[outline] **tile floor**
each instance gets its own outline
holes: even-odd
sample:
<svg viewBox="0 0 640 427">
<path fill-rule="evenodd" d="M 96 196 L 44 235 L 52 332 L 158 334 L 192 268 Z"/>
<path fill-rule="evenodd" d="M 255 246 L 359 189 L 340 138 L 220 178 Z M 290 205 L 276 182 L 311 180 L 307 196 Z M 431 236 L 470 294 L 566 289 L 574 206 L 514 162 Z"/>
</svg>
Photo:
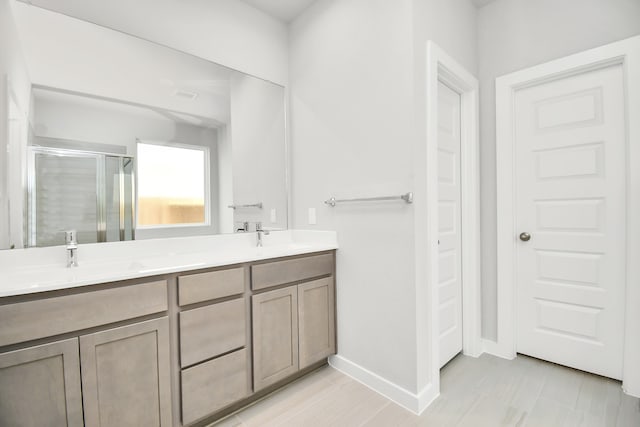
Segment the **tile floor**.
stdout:
<svg viewBox="0 0 640 427">
<path fill-rule="evenodd" d="M 419 426 L 462 426 L 466 427 L 531 426 L 547 427 L 564 426 L 640 427 L 640 400 L 623 394 L 619 382 L 524 356 L 511 361 L 485 355 L 477 359 L 459 355 L 443 368 L 441 380 L 441 396 L 420 416 L 415 415 L 330 367 L 325 367 L 218 423 L 214 427 L 284 426 L 289 427 L 355 426 L 381 427 L 392 426 L 412 427 Z"/>
</svg>

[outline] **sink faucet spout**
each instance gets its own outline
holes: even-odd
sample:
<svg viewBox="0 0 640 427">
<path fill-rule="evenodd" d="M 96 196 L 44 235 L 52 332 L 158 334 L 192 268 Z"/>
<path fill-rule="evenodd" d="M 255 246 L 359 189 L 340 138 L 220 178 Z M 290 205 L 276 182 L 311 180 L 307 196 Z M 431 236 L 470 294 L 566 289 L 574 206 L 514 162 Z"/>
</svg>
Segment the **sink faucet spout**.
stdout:
<svg viewBox="0 0 640 427">
<path fill-rule="evenodd" d="M 257 247 L 262 247 L 263 245 L 263 235 L 268 235 L 271 233 L 267 230 L 263 230 L 262 226 L 262 222 L 256 222 L 257 243 Z"/>
<path fill-rule="evenodd" d="M 77 230 L 70 230 L 65 232 L 65 237 L 67 256 L 67 267 L 69 268 L 78 266 L 78 257 Z"/>
</svg>

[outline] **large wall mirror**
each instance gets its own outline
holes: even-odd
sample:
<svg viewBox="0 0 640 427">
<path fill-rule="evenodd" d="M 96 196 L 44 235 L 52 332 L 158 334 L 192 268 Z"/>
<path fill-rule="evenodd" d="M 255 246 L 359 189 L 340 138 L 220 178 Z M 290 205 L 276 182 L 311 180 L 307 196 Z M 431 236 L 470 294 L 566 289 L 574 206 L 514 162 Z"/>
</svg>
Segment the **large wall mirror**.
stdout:
<svg viewBox="0 0 640 427">
<path fill-rule="evenodd" d="M 287 198 L 284 87 L 160 45 L 28 4 L 14 2 L 16 25 L 31 84 L 30 100 L 26 106 L 13 102 L 9 87 L 9 146 L 22 148 L 6 157 L 10 213 L 8 247 L 63 245 L 65 230 L 77 229 L 79 243 L 227 233 L 255 229 L 255 222 L 262 222 L 264 229 L 287 229 Z M 27 117 L 22 123 L 14 117 Z"/>
</svg>

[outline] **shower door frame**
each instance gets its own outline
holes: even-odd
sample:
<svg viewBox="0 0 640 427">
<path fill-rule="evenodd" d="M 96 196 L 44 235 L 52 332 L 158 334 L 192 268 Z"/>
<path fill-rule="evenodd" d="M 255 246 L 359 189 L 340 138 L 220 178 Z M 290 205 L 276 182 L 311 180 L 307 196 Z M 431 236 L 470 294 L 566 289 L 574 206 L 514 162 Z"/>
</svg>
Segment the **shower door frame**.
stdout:
<svg viewBox="0 0 640 427">
<path fill-rule="evenodd" d="M 106 194 L 106 166 L 107 158 L 118 158 L 118 162 L 119 220 L 119 241 L 125 241 L 125 230 L 124 225 L 126 214 L 124 193 L 125 183 L 124 164 L 125 158 L 134 161 L 134 156 L 106 152 L 38 146 L 28 146 L 27 167 L 27 232 L 25 238 L 25 247 L 37 247 L 37 230 L 36 221 L 37 213 L 36 180 L 35 157 L 40 153 L 62 157 L 91 158 L 96 160 L 96 239 L 97 243 L 107 242 L 107 217 Z M 136 201 L 135 168 L 131 168 L 131 240 L 135 240 L 136 224 Z"/>
</svg>

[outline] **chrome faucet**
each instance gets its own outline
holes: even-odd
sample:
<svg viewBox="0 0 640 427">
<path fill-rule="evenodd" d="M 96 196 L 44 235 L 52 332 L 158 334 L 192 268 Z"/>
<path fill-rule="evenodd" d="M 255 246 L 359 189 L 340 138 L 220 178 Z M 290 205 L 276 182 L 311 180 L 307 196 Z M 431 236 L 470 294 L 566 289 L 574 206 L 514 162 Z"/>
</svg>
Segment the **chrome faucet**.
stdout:
<svg viewBox="0 0 640 427">
<path fill-rule="evenodd" d="M 65 238 L 67 254 L 67 267 L 78 267 L 78 257 L 77 230 L 70 230 L 65 232 Z"/>
<path fill-rule="evenodd" d="M 262 226 L 262 222 L 256 222 L 257 243 L 257 247 L 261 247 L 263 246 L 262 235 L 269 235 L 270 233 L 269 231 L 265 230 L 263 230 Z"/>
</svg>

